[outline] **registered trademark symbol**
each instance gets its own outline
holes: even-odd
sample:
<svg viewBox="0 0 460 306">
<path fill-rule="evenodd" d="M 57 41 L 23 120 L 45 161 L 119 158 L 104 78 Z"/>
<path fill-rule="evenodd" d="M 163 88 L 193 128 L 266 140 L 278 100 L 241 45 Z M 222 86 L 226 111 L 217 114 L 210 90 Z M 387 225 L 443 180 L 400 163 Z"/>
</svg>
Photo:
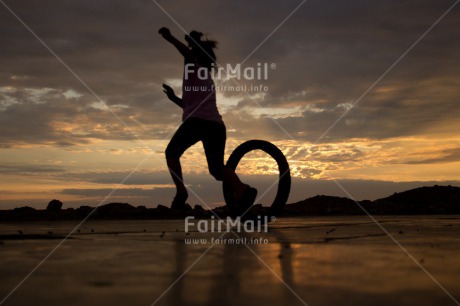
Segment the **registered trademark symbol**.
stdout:
<svg viewBox="0 0 460 306">
<path fill-rule="evenodd" d="M 276 64 L 275 63 L 271 63 L 270 66 L 271 69 L 276 69 Z"/>
<path fill-rule="evenodd" d="M 270 217 L 271 222 L 272 222 L 276 221 L 276 217 L 275 216 L 271 216 L 273 217 Z"/>
</svg>

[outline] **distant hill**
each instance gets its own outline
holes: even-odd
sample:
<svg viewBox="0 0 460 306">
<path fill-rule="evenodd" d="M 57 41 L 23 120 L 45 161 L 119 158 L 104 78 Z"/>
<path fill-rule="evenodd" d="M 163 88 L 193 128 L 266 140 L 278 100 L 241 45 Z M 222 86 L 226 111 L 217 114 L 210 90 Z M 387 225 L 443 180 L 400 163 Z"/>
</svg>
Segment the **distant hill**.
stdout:
<svg viewBox="0 0 460 306">
<path fill-rule="evenodd" d="M 290 215 L 348 215 L 365 214 L 366 211 L 371 214 L 378 215 L 387 214 L 401 215 L 422 214 L 460 214 L 460 187 L 448 186 L 435 186 L 429 187 L 422 187 L 394 194 L 385 198 L 380 199 L 373 201 L 365 200 L 356 202 L 350 199 L 346 198 L 327 196 L 317 196 L 295 203 L 286 205 L 285 214 Z"/>
<path fill-rule="evenodd" d="M 358 214 L 362 211 L 356 203 L 352 200 L 348 198 L 342 197 L 328 196 L 322 195 L 319 195 L 306 199 L 302 201 L 291 204 L 287 204 L 285 208 L 285 214 L 290 215 L 325 215 L 350 214 Z"/>
<path fill-rule="evenodd" d="M 348 198 L 320 195 L 306 199 L 302 201 L 286 205 L 283 215 L 288 216 L 342 215 L 361 215 L 367 212 L 373 215 L 394 215 L 447 214 L 460 214 L 460 187 L 435 185 L 431 187 L 422 187 L 394 194 L 385 198 L 372 201 L 367 200 L 357 201 Z M 96 208 L 88 206 L 82 206 L 76 209 L 72 208 L 62 209 L 60 205 L 48 205 L 47 209 L 39 210 L 27 206 L 8 210 L 0 210 L 0 222 L 11 221 L 41 221 L 64 220 L 82 220 L 90 214 L 89 219 L 180 219 L 190 215 L 200 218 L 208 218 L 214 213 L 222 217 L 228 215 L 228 210 L 225 206 L 216 208 L 212 212 L 197 205 L 193 208 L 189 206 L 187 212 L 176 212 L 165 206 L 159 205 L 155 208 L 148 208 L 144 206 L 135 206 L 125 203 L 110 203 Z M 267 212 L 266 208 L 256 204 L 252 212 L 263 214 Z M 61 201 L 53 200 L 51 202 L 56 203 Z"/>
<path fill-rule="evenodd" d="M 460 187 L 448 186 L 440 186 L 436 185 L 432 187 L 422 187 L 399 193 L 395 193 L 391 196 L 373 201 L 372 203 L 376 210 L 376 212 L 387 213 L 394 211 L 398 211 L 402 214 L 460 214 Z"/>
</svg>

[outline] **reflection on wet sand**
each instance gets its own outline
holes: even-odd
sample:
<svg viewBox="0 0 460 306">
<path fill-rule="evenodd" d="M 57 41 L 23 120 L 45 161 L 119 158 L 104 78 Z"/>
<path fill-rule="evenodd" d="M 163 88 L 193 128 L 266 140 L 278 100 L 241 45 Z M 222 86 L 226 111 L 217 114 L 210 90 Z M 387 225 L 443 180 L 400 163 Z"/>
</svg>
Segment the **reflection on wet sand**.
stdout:
<svg viewBox="0 0 460 306">
<path fill-rule="evenodd" d="M 218 244 L 171 290 L 168 305 L 177 305 L 184 303 L 207 305 L 261 305 L 265 302 L 286 305 L 301 305 L 313 301 L 321 304 L 324 299 L 338 302 L 348 299 L 358 304 L 372 297 L 380 299 L 383 304 L 390 301 L 394 304 L 407 297 L 400 296 L 401 288 L 405 288 L 410 292 L 423 292 L 427 289 L 433 293 L 433 298 L 443 296 L 442 292 L 400 249 L 379 232 L 379 228 L 369 222 L 360 220 L 351 222 L 312 222 L 307 225 L 298 222 L 278 224 L 267 233 L 268 244 L 237 245 L 233 244 Z M 194 246 L 198 252 L 189 252 L 191 247 L 179 239 L 175 241 L 177 252 L 183 255 L 176 255 L 176 270 L 171 275 L 171 283 L 186 270 L 196 257 L 209 246 Z M 383 220 L 387 228 L 399 234 L 402 228 L 413 225 L 401 220 Z M 450 283 L 454 282 L 455 274 L 438 276 Z M 413 300 L 422 305 L 428 304 L 423 298 L 412 296 Z M 459 267 L 460 263 L 453 257 L 447 260 L 453 266 Z M 250 237 L 255 234 L 238 233 L 239 237 Z M 357 292 L 363 293 L 359 299 L 352 295 Z M 405 244 L 414 247 L 413 241 Z M 331 289 L 335 293 L 329 296 Z M 230 232 L 226 237 L 233 237 Z M 407 235 L 398 239 L 408 238 Z M 418 241 L 415 245 L 421 246 Z M 417 254 L 416 249 L 411 250 Z"/>
<path fill-rule="evenodd" d="M 264 288 L 253 289 L 254 278 L 264 278 L 261 283 L 270 282 L 271 286 L 278 285 L 277 289 L 267 288 L 267 297 L 273 294 L 273 290 L 279 291 L 284 305 L 296 305 L 303 300 L 296 294 L 298 290 L 294 281 L 293 272 L 293 250 L 287 238 L 281 231 L 276 229 L 271 231 L 270 238 L 270 243 L 261 245 L 257 244 L 248 245 L 236 244 L 225 244 L 213 246 L 214 251 L 218 252 L 219 256 L 212 255 L 202 259 L 204 262 L 215 261 L 211 264 L 221 267 L 212 272 L 206 280 L 202 279 L 198 282 L 193 276 L 193 272 L 187 275 L 183 275 L 188 267 L 186 263 L 191 261 L 187 259 L 186 245 L 183 240 L 175 240 L 175 255 L 176 268 L 171 274 L 171 283 L 176 283 L 171 289 L 168 300 L 168 305 L 182 305 L 186 303 L 206 305 L 237 305 L 239 300 L 244 301 L 241 297 L 258 298 L 256 293 L 261 290 L 264 295 Z M 264 248 L 263 252 L 278 255 L 263 259 L 257 254 L 261 252 L 260 248 Z M 228 233 L 228 237 L 250 238 L 250 235 L 243 233 L 234 234 Z M 204 284 L 208 288 L 203 288 Z M 199 292 L 205 293 L 200 295 Z"/>
<path fill-rule="evenodd" d="M 191 232 L 188 236 L 182 229 L 184 220 L 95 222 L 88 222 L 72 239 L 65 242 L 20 288 L 3 306 L 18 305 L 135 305 L 276 305 L 394 305 L 454 305 L 460 296 L 460 262 L 458 255 L 460 248 L 460 218 L 453 216 L 389 216 L 378 218 L 387 231 L 411 254 L 411 258 L 373 223 L 367 217 L 342 217 L 292 218 L 280 219 L 271 225 L 269 233 L 262 234 L 269 244 L 215 244 L 208 250 L 211 244 L 185 244 L 184 238 L 217 238 L 220 234 Z M 62 222 L 56 223 L 0 224 L 0 237 L 7 237 L 0 246 L 0 296 L 5 296 L 39 262 L 56 246 L 56 240 L 44 239 L 10 239 L 20 231 L 28 237 L 39 237 L 44 233 L 51 232 L 57 236 L 66 235 L 75 224 Z M 248 238 L 260 237 L 260 233 L 239 235 Z M 440 285 L 419 267 L 420 264 Z M 235 238 L 230 232 L 224 238 Z"/>
</svg>

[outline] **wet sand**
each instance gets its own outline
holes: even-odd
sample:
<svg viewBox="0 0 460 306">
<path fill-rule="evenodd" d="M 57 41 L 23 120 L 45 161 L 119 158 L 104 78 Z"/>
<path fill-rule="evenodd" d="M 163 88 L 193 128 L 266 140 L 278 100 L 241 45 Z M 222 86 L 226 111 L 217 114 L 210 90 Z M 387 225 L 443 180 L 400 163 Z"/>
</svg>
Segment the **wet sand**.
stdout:
<svg viewBox="0 0 460 306">
<path fill-rule="evenodd" d="M 205 240 L 192 240 L 187 245 L 184 239 L 218 239 L 223 233 L 184 233 L 184 220 L 157 221 L 88 221 L 66 241 L 12 294 L 0 305 L 218 305 L 456 305 L 460 297 L 460 216 L 388 216 L 376 218 L 396 242 L 368 217 L 346 217 L 281 218 L 270 224 L 268 233 L 239 233 L 239 238 L 260 239 L 261 244 L 230 244 L 202 244 Z M 37 223 L 4 223 L 0 225 L 0 300 L 4 299 L 62 240 L 78 223 L 74 222 Z M 233 233 L 225 233 L 223 239 L 238 238 Z"/>
</svg>

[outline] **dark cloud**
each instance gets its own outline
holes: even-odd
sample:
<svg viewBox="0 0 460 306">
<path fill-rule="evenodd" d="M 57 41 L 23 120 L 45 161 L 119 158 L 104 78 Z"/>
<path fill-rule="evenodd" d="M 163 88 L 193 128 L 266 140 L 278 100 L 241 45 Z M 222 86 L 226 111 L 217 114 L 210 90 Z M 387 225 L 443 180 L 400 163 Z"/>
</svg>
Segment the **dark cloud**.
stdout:
<svg viewBox="0 0 460 306">
<path fill-rule="evenodd" d="M 148 107 L 144 109 L 134 108 L 121 104 L 122 100 L 111 106 L 112 114 L 104 105 L 87 94 L 77 98 L 66 98 L 67 90 L 52 89 L 40 90 L 26 88 L 22 91 L 17 89 L 3 92 L 0 98 L 0 107 L 3 101 L 3 111 L 0 111 L 0 140 L 4 147 L 8 147 L 23 144 L 47 144 L 59 147 L 82 144 L 90 144 L 92 139 L 119 140 L 146 140 L 154 138 L 160 139 L 171 133 L 173 129 L 178 123 L 179 119 L 170 105 L 158 105 L 165 111 L 158 111 L 153 107 Z"/>
<path fill-rule="evenodd" d="M 89 171 L 91 172 L 79 173 L 73 173 L 71 172 L 65 173 L 59 176 L 60 178 L 68 180 L 75 180 L 94 183 L 103 184 L 118 184 L 123 182 L 123 185 L 153 185 L 172 184 L 172 182 L 169 173 L 163 172 L 137 171 L 133 173 L 130 171 L 111 171 L 103 172 Z"/>
<path fill-rule="evenodd" d="M 27 174 L 25 175 L 36 174 L 41 175 L 47 173 L 52 174 L 56 174 L 65 172 L 65 169 L 63 167 L 52 165 L 6 165 L 4 164 L 0 166 L 0 173 L 3 174 Z"/>
<path fill-rule="evenodd" d="M 260 62 L 277 63 L 276 69 L 269 71 L 269 79 L 263 82 L 269 89 L 266 96 L 257 102 L 265 107 L 307 107 L 303 113 L 275 120 L 297 139 L 314 141 L 345 111 L 336 105 L 355 101 L 452 3 L 448 1 L 391 2 L 337 1 L 328 2 L 310 1 L 301 6 L 244 64 L 251 66 Z M 15 1 L 8 5 L 110 106 L 124 105 L 116 113 L 142 138 L 160 137 L 166 133 L 151 134 L 172 122 L 180 123 L 179 111 L 166 101 L 160 87 L 165 78 L 181 78 L 181 57 L 157 35 L 156 30 L 163 25 L 169 26 L 178 37 L 184 33 L 151 1 L 49 1 L 45 4 L 27 1 Z M 129 140 L 135 138 L 107 112 L 101 112 L 87 107 L 96 99 L 2 6 L 0 12 L 1 66 L 0 85 L 17 89 L 17 95 L 3 93 L 0 97 L 4 106 L 0 118 L 3 142 L 49 142 L 58 146 L 85 143 L 86 138 Z M 370 92 L 330 134 L 331 138 L 373 137 L 380 138 L 417 134 L 440 123 L 451 122 L 459 115 L 456 105 L 459 94 L 458 76 L 460 43 L 455 38 L 459 33 L 459 11 L 455 9 L 427 35 L 376 88 L 395 87 L 391 92 Z M 209 34 L 220 42 L 219 57 L 222 64 L 230 63 L 234 65 L 249 55 L 266 37 L 301 1 L 292 1 L 268 3 L 260 1 L 205 2 L 201 1 L 162 3 L 165 9 L 188 30 L 197 29 Z M 230 125 L 246 127 L 242 139 L 260 130 L 260 126 L 267 127 L 276 139 L 286 139 L 286 135 L 267 117 L 254 121 L 251 111 L 259 106 L 244 94 L 239 94 L 242 102 L 224 116 Z M 44 95 L 41 106 L 29 104 L 21 94 L 30 89 L 52 88 L 61 93 L 71 88 L 84 96 L 64 108 L 56 99 L 54 91 Z M 77 122 L 85 132 L 78 135 L 59 132 L 49 122 L 59 120 L 72 122 L 83 113 L 86 117 L 86 123 Z M 91 125 L 107 122 L 111 133 L 96 133 Z M 153 123 L 157 125 L 139 130 L 132 118 L 147 125 Z M 323 110 L 319 112 L 310 112 L 311 107 Z M 255 122 L 251 126 L 243 125 L 250 120 Z M 32 117 L 38 113 L 41 117 L 39 121 Z M 243 115 L 246 107 L 249 117 Z"/>
<path fill-rule="evenodd" d="M 403 163 L 408 164 L 434 164 L 438 163 L 455 162 L 459 162 L 460 160 L 460 148 L 456 148 L 452 149 L 448 149 L 442 150 L 436 153 L 440 156 L 436 157 L 430 158 L 423 158 L 416 160 L 411 160 Z"/>
<path fill-rule="evenodd" d="M 161 188 L 146 190 L 148 189 L 134 188 L 127 188 L 119 189 L 115 190 L 110 188 L 101 188 L 97 189 L 64 189 L 61 194 L 70 195 L 74 195 L 86 197 L 100 197 L 102 198 L 110 194 L 114 197 L 151 197 L 163 190 Z"/>
</svg>

